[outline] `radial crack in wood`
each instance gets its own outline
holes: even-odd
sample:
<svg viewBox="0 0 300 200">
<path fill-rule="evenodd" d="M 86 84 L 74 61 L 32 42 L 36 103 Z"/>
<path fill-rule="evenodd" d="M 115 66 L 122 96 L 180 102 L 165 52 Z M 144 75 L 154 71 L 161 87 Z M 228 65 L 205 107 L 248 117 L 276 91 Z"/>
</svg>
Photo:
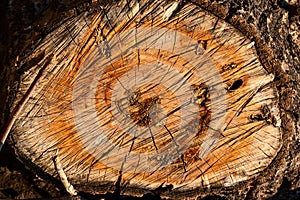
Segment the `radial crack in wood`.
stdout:
<svg viewBox="0 0 300 200">
<path fill-rule="evenodd" d="M 95 13 L 84 13 L 72 19 L 48 35 L 32 55 L 27 60 L 34 59 L 40 51 L 45 51 L 45 58 L 52 53 L 56 58 L 56 64 L 49 64 L 45 78 L 39 81 L 37 88 L 26 104 L 14 127 L 14 137 L 18 149 L 37 166 L 50 174 L 54 174 L 55 170 L 50 159 L 54 150 L 59 149 L 61 161 L 64 171 L 72 184 L 79 190 L 81 186 L 92 184 L 102 185 L 118 183 L 129 187 L 154 190 L 163 184 L 172 185 L 173 190 L 185 191 L 195 188 L 217 186 L 231 186 L 241 181 L 247 180 L 260 172 L 269 165 L 281 147 L 280 114 L 277 108 L 277 92 L 272 83 L 274 76 L 267 73 L 259 60 L 252 42 L 231 25 L 191 3 L 186 2 L 178 9 L 164 1 L 120 1 L 119 4 Z M 37 69 L 33 68 L 22 77 L 21 94 L 26 92 Z M 169 8 L 166 13 L 163 8 Z"/>
</svg>

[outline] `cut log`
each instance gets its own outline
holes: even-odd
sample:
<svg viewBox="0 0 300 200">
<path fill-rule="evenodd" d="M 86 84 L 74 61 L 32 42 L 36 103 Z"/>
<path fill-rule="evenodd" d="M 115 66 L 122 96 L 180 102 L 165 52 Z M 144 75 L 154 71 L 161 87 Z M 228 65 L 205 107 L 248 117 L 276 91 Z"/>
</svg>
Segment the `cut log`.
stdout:
<svg viewBox="0 0 300 200">
<path fill-rule="evenodd" d="M 199 190 L 219 187 L 225 190 L 254 179 L 271 164 L 283 145 L 282 113 L 278 88 L 274 79 L 278 74 L 271 70 L 272 64 L 265 50 L 255 32 L 241 20 L 232 18 L 230 24 L 219 16 L 213 14 L 197 3 L 186 1 L 124 1 L 105 7 L 93 3 L 94 10 L 82 13 L 68 20 L 48 34 L 22 63 L 29 63 L 42 55 L 37 64 L 26 71 L 22 76 L 18 95 L 15 101 L 15 106 L 28 90 L 41 68 L 48 64 L 44 72 L 43 78 L 35 82 L 35 88 L 18 117 L 12 129 L 12 139 L 19 156 L 29 161 L 33 171 L 38 169 L 49 175 L 58 179 L 57 167 L 52 160 L 58 154 L 63 172 L 77 191 L 94 193 L 117 192 L 128 195 L 141 196 L 150 191 L 157 191 L 157 188 L 166 188 L 160 196 L 176 198 L 186 196 L 197 197 Z"/>
</svg>

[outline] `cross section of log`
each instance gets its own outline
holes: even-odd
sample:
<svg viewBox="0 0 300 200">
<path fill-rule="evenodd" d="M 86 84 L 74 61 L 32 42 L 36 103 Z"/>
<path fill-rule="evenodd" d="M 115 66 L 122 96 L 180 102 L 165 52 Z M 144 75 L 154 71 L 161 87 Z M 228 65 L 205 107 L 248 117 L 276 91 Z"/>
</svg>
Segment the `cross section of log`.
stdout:
<svg viewBox="0 0 300 200">
<path fill-rule="evenodd" d="M 115 183 L 121 175 L 121 185 L 145 189 L 154 189 L 163 184 L 172 184 L 174 189 L 182 191 L 200 187 L 223 186 L 231 186 L 238 182 L 251 178 L 267 167 L 281 147 L 280 117 L 277 105 L 277 93 L 272 83 L 274 76 L 266 71 L 260 62 L 253 43 L 236 29 L 222 20 L 204 11 L 195 4 L 184 2 L 167 3 L 163 1 L 122 1 L 110 8 L 102 8 L 92 13 L 83 13 L 55 30 L 46 37 L 27 61 L 44 51 L 46 57 L 51 54 L 55 55 L 55 60 L 47 68 L 45 78 L 39 81 L 33 94 L 26 104 L 13 129 L 16 146 L 22 154 L 45 172 L 55 176 L 55 168 L 51 160 L 57 150 L 68 180 L 79 187 L 90 184 L 106 185 Z M 35 67 L 23 75 L 20 94 L 24 94 L 33 80 L 38 67 Z"/>
</svg>

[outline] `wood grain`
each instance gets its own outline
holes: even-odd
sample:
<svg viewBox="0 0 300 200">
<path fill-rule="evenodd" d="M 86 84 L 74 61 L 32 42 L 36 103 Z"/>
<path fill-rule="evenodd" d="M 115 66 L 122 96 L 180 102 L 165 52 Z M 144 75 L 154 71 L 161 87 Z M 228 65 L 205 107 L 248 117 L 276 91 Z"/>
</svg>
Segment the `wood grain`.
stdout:
<svg viewBox="0 0 300 200">
<path fill-rule="evenodd" d="M 166 18 L 165 14 L 173 4 L 162 1 L 151 2 L 145 1 L 121 1 L 118 5 L 79 15 L 49 34 L 27 61 L 44 51 L 46 56 L 54 53 L 56 60 L 47 67 L 47 76 L 39 82 L 32 98 L 27 102 L 14 127 L 13 136 L 19 149 L 36 165 L 55 177 L 55 168 L 51 160 L 57 150 L 64 170 L 70 182 L 78 187 L 94 183 L 98 185 L 117 182 L 121 173 L 121 185 L 139 188 L 154 189 L 163 184 L 172 184 L 174 189 L 182 191 L 200 187 L 223 186 L 230 186 L 255 176 L 269 165 L 281 147 L 280 114 L 277 108 L 277 94 L 272 82 L 274 76 L 268 73 L 259 61 L 253 43 L 232 26 L 203 10 L 194 4 L 185 2 Z M 20 97 L 25 93 L 33 79 L 37 66 L 24 74 L 20 92 Z"/>
</svg>

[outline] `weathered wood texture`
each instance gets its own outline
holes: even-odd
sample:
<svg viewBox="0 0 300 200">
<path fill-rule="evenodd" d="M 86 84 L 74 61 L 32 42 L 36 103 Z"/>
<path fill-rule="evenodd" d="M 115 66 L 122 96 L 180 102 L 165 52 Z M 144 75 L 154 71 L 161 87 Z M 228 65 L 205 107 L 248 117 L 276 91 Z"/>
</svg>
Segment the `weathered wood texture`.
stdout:
<svg viewBox="0 0 300 200">
<path fill-rule="evenodd" d="M 278 38 L 265 35 L 268 30 L 260 29 L 260 24 L 248 25 L 240 18 L 234 16 L 239 10 L 239 3 L 233 4 L 221 3 L 225 7 L 212 3 L 203 2 L 121 1 L 108 6 L 99 6 L 97 2 L 91 5 L 91 10 L 75 14 L 59 26 L 48 33 L 31 52 L 21 59 L 21 81 L 14 104 L 22 97 L 43 64 L 54 55 L 44 78 L 37 83 L 37 87 L 15 124 L 12 133 L 12 141 L 20 157 L 31 165 L 32 170 L 40 169 L 44 173 L 58 178 L 52 158 L 58 150 L 61 163 L 68 178 L 77 190 L 95 193 L 120 190 L 121 194 L 140 195 L 163 188 L 159 193 L 163 197 L 179 198 L 205 196 L 211 194 L 244 198 L 253 196 L 266 198 L 268 189 L 276 191 L 286 174 L 295 174 L 299 160 L 297 151 L 299 138 L 296 134 L 297 103 L 295 95 L 282 95 L 286 93 L 293 94 L 297 86 L 289 82 L 294 76 L 287 74 L 296 69 L 288 66 L 289 59 L 280 63 L 280 48 L 276 46 L 268 51 L 267 44 L 275 45 Z M 249 10 L 247 18 L 250 24 L 254 16 Z M 296 37 L 291 36 L 291 44 L 298 45 Z M 296 188 L 299 178 L 290 179 Z M 270 21 L 265 27 L 272 29 Z M 245 1 L 244 9 L 249 8 Z M 293 52 L 282 56 L 293 55 Z M 297 51 L 292 48 L 287 51 Z"/>
</svg>

